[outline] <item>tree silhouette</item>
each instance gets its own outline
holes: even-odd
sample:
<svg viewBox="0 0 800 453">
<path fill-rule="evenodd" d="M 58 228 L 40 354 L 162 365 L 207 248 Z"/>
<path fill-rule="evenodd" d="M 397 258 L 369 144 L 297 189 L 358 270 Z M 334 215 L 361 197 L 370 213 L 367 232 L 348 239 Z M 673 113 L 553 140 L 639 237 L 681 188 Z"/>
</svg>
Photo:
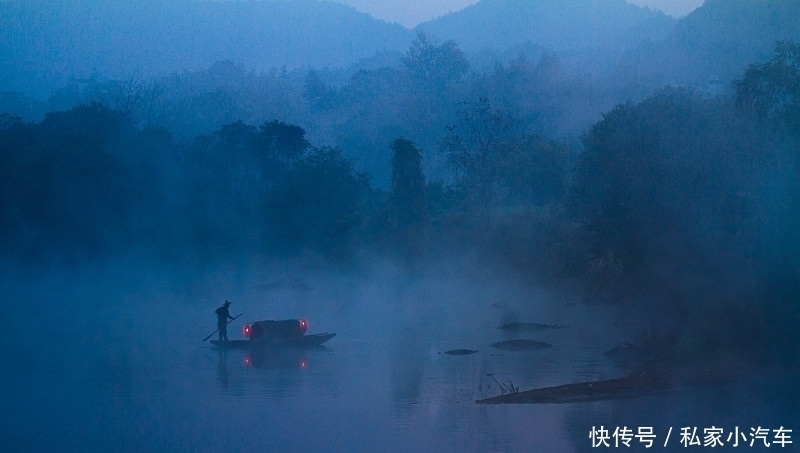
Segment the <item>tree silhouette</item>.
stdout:
<svg viewBox="0 0 800 453">
<path fill-rule="evenodd" d="M 406 68 L 414 77 L 435 85 L 445 85 L 449 83 L 460 81 L 469 69 L 469 64 L 455 41 L 449 40 L 441 44 L 430 41 L 425 32 L 419 32 L 416 38 L 402 60 Z"/>
<path fill-rule="evenodd" d="M 303 83 L 303 97 L 309 104 L 312 110 L 317 111 L 321 111 L 330 109 L 334 107 L 336 103 L 336 90 L 328 85 L 320 76 L 318 72 L 312 69 L 307 74 Z"/>
<path fill-rule="evenodd" d="M 515 124 L 505 113 L 493 107 L 489 99 L 481 98 L 476 103 L 464 103 L 460 121 L 454 125 L 448 126 L 449 133 L 440 144 L 440 150 L 456 171 L 456 179 L 474 205 L 487 207 L 494 204 L 497 199 L 497 191 L 506 159 L 510 159 L 514 151 Z"/>
<path fill-rule="evenodd" d="M 367 175 L 356 171 L 352 163 L 345 158 L 341 150 L 327 147 L 312 149 L 277 178 L 267 198 L 268 227 L 277 246 L 304 247 L 318 248 L 330 252 L 346 251 L 349 240 L 362 221 L 362 206 L 369 184 Z"/>
<path fill-rule="evenodd" d="M 262 125 L 259 129 L 259 142 L 271 156 L 276 161 L 283 166 L 287 166 L 301 158 L 308 149 L 310 145 L 305 138 L 305 130 L 301 127 L 295 125 L 291 125 L 275 120 Z"/>
<path fill-rule="evenodd" d="M 737 102 L 740 106 L 754 110 L 767 119 L 776 123 L 785 130 L 800 135 L 800 44 L 790 41 L 780 41 L 776 44 L 775 53 L 772 59 L 766 63 L 750 65 L 743 78 L 734 81 Z"/>
<path fill-rule="evenodd" d="M 425 182 L 425 178 L 421 168 L 422 154 L 412 141 L 402 138 L 397 138 L 391 146 L 393 153 L 391 187 L 389 199 L 391 217 L 395 226 L 400 229 L 404 229 L 410 226 L 422 223 L 426 217 Z"/>
</svg>

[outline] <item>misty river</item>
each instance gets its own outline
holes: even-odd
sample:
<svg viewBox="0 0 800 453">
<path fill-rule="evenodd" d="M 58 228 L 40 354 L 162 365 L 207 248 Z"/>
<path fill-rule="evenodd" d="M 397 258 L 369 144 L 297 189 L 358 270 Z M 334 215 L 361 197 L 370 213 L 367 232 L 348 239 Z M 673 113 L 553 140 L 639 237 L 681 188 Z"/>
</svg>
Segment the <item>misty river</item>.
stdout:
<svg viewBox="0 0 800 453">
<path fill-rule="evenodd" d="M 362 273 L 349 271 L 299 271 L 279 266 L 232 265 L 228 268 L 175 270 L 136 266 L 99 264 L 69 268 L 38 266 L 36 273 L 18 266 L 4 266 L 2 293 L 7 308 L 2 327 L 3 366 L 0 375 L 0 392 L 4 415 L 0 430 L 3 451 L 30 452 L 123 451 L 440 452 L 595 451 L 590 433 L 597 429 L 652 427 L 656 436 L 653 450 L 660 450 L 671 427 L 668 449 L 682 449 L 679 433 L 682 427 L 696 427 L 701 443 L 703 428 L 721 428 L 726 449 L 738 440 L 740 449 L 758 450 L 764 439 L 747 437 L 754 428 L 768 428 L 771 449 L 798 451 L 800 440 L 779 447 L 774 430 L 786 428 L 791 439 L 797 439 L 800 416 L 796 379 L 770 372 L 733 384 L 621 400 L 565 404 L 482 405 L 474 400 L 501 394 L 497 383 L 526 389 L 620 376 L 601 352 L 624 340 L 631 326 L 588 307 L 519 285 L 442 266 L 424 276 L 412 276 L 381 263 Z M 201 340 L 215 328 L 214 310 L 225 298 L 232 301 L 231 314 L 245 313 L 229 327 L 230 338 L 242 338 L 242 320 L 306 318 L 310 333 L 335 332 L 337 336 L 320 348 L 254 355 L 247 351 L 221 352 Z M 509 336 L 494 327 L 509 319 L 569 325 L 565 328 Z M 528 352 L 506 352 L 489 347 L 494 342 L 519 336 L 552 343 L 552 349 Z M 644 445 L 634 438 L 631 447 L 615 446 L 611 437 L 609 449 L 640 450 Z M 472 355 L 446 355 L 444 351 L 462 348 L 478 350 Z M 735 428 L 746 435 L 726 438 Z"/>
</svg>

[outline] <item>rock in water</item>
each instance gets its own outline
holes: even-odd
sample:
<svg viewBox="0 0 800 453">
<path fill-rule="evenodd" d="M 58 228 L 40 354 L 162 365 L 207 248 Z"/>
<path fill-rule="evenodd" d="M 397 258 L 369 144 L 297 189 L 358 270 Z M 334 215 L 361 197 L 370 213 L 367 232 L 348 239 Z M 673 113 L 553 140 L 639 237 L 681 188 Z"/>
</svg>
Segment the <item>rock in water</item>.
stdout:
<svg viewBox="0 0 800 453">
<path fill-rule="evenodd" d="M 513 339 L 515 340 L 510 340 L 493 343 L 490 346 L 500 350 L 511 351 L 534 351 L 554 347 L 551 344 L 534 340 L 524 339 Z"/>
<path fill-rule="evenodd" d="M 452 349 L 454 350 L 449 350 L 444 352 L 445 354 L 454 355 L 467 355 L 476 353 L 479 351 L 467 349 Z"/>
</svg>

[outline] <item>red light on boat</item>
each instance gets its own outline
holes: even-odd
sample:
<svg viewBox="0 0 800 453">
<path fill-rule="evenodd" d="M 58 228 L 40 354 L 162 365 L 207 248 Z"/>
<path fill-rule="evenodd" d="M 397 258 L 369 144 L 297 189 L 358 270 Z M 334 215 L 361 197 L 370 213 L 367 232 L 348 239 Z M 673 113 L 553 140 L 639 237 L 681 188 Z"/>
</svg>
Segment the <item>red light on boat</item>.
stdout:
<svg viewBox="0 0 800 453">
<path fill-rule="evenodd" d="M 252 365 L 252 361 L 250 357 L 246 355 L 243 359 L 243 363 L 245 367 L 251 367 Z"/>
<path fill-rule="evenodd" d="M 308 326 L 307 325 L 307 321 L 303 319 L 302 319 L 300 320 L 299 321 L 299 326 L 302 332 L 306 332 Z"/>
<path fill-rule="evenodd" d="M 247 324 L 245 324 L 243 328 L 243 332 L 245 336 L 249 338 L 252 330 L 251 325 Z"/>
</svg>

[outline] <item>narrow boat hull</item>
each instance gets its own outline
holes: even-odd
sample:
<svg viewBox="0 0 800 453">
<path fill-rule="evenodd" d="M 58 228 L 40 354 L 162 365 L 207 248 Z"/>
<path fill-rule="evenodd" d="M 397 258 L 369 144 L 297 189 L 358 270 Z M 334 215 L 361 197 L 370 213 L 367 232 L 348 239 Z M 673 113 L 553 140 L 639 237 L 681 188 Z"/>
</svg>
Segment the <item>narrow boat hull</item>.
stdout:
<svg viewBox="0 0 800 453">
<path fill-rule="evenodd" d="M 309 348 L 321 345 L 335 336 L 335 333 L 324 333 L 320 334 L 305 335 L 296 339 L 272 340 L 254 341 L 256 340 L 233 340 L 225 341 L 211 340 L 211 344 L 219 348 L 230 349 L 247 349 L 270 348 Z"/>
</svg>

